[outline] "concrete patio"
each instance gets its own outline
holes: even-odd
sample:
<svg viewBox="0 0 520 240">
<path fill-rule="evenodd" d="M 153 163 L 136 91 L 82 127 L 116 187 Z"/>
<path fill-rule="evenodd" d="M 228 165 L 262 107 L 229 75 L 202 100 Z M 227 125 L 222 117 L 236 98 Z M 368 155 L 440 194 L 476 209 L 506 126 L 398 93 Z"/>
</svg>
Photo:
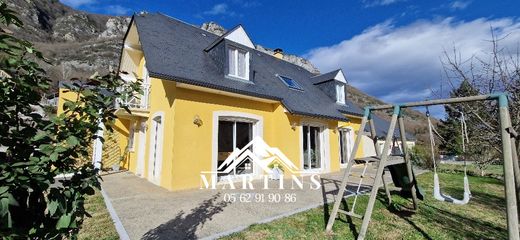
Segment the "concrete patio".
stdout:
<svg viewBox="0 0 520 240">
<path fill-rule="evenodd" d="M 128 172 L 122 172 L 103 176 L 102 187 L 107 194 L 130 239 L 183 239 L 216 238 L 247 228 L 251 224 L 267 222 L 313 208 L 319 207 L 325 203 L 332 202 L 339 185 L 342 174 L 338 173 L 321 175 L 322 189 L 312 190 L 308 187 L 311 183 L 308 177 L 304 178 L 304 189 L 291 189 L 290 178 L 286 184 L 286 189 L 282 190 L 273 188 L 279 183 L 270 179 L 271 190 L 263 190 L 263 181 L 253 181 L 254 190 L 240 190 L 241 184 L 237 184 L 237 189 L 232 190 L 228 189 L 224 190 L 198 189 L 172 192 L 151 183 Z M 236 194 L 236 201 L 232 203 L 224 200 L 225 194 Z M 285 202 L 286 194 L 295 194 L 295 202 Z M 270 197 L 277 194 L 281 196 L 280 202 L 270 202 Z M 263 203 L 256 201 L 255 194 L 263 195 L 264 199 Z M 241 193 L 245 200 L 249 197 L 249 202 L 241 202 L 239 198 Z M 362 169 L 356 167 L 354 171 L 361 171 Z M 357 185 L 359 179 L 352 179 Z M 391 180 L 388 173 L 386 179 Z"/>
</svg>

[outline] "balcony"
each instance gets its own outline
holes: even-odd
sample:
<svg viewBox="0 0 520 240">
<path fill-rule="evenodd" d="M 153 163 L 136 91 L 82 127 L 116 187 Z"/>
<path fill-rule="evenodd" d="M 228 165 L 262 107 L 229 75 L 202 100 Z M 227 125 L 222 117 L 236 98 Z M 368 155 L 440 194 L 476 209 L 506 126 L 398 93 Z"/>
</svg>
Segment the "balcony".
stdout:
<svg viewBox="0 0 520 240">
<path fill-rule="evenodd" d="M 147 118 L 149 114 L 149 102 L 150 84 L 143 83 L 141 87 L 141 91 L 133 93 L 117 99 L 115 104 L 116 108 L 116 115 L 123 118 L 127 118 L 134 119 L 132 118 L 142 117 Z M 124 108 L 125 106 L 129 109 L 131 113 L 128 113 Z"/>
</svg>

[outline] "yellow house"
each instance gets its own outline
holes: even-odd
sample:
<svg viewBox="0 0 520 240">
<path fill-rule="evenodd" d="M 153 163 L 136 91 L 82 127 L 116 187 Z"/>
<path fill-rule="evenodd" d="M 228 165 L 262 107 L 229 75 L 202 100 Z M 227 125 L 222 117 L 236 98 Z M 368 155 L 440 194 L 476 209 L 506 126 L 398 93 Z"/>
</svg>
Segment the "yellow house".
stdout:
<svg viewBox="0 0 520 240">
<path fill-rule="evenodd" d="M 201 172 L 221 170 L 232 152 L 245 146 L 256 137 L 262 138 L 269 146 L 278 148 L 303 174 L 336 172 L 346 165 L 361 121 L 362 110 L 348 101 L 346 94 L 347 82 L 342 69 L 316 76 L 304 69 L 281 59 L 279 51 L 273 55 L 258 51 L 242 26 L 238 25 L 220 37 L 216 35 L 162 14 L 146 14 L 133 15 L 125 40 L 120 63 L 121 77 L 128 81 L 142 80 L 143 95 L 120 100 L 118 104 L 126 104 L 131 110 L 131 115 L 121 109 L 117 111 L 116 132 L 108 137 L 110 142 L 98 147 L 94 156 L 103 156 L 103 167 L 108 168 L 121 159 L 120 166 L 155 184 L 171 190 L 199 188 L 201 180 Z M 227 173 L 218 173 L 218 179 L 248 174 L 255 177 L 263 171 L 246 159 Z M 357 155 L 364 155 L 362 146 Z M 253 145 L 251 151 L 257 151 Z"/>
</svg>

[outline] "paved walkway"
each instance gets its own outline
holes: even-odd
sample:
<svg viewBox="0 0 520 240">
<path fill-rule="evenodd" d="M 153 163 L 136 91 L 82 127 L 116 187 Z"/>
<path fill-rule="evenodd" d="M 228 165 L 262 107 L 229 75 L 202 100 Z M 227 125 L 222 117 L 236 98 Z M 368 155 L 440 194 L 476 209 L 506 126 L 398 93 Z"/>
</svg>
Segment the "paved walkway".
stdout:
<svg viewBox="0 0 520 240">
<path fill-rule="evenodd" d="M 286 180 L 285 190 L 273 189 L 263 190 L 263 181 L 255 181 L 253 185 L 256 190 L 210 190 L 202 190 L 198 189 L 183 191 L 172 192 L 157 186 L 128 172 L 122 172 L 103 176 L 103 182 L 102 187 L 109 197 L 115 210 L 128 234 L 131 239 L 181 239 L 214 238 L 242 230 L 252 224 L 266 222 L 319 206 L 332 201 L 340 183 L 341 173 L 337 173 L 321 175 L 322 188 L 318 190 L 310 190 L 309 186 L 311 183 L 309 178 L 304 178 L 304 189 L 291 190 L 291 182 Z M 227 200 L 231 193 L 235 193 L 236 201 L 232 203 Z M 278 193 L 281 201 L 277 203 L 271 201 Z M 269 180 L 270 187 L 276 186 L 277 181 Z M 291 200 L 291 193 L 294 193 L 294 202 L 285 202 Z M 264 203 L 255 202 L 261 200 L 262 195 Z M 238 189 L 242 184 L 237 184 Z M 242 195 L 242 202 L 239 201 Z"/>
</svg>

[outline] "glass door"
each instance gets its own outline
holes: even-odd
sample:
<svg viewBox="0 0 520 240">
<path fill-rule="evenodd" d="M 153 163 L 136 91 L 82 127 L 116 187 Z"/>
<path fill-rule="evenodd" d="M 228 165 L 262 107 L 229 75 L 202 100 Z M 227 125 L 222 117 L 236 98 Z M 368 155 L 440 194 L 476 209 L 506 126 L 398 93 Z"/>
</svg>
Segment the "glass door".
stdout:
<svg viewBox="0 0 520 240">
<path fill-rule="evenodd" d="M 353 139 L 352 130 L 347 128 L 343 128 L 339 130 L 339 136 L 340 156 L 340 163 L 341 165 L 345 165 L 348 163 L 351 153 L 353 146 Z"/>
<path fill-rule="evenodd" d="M 253 123 L 233 120 L 220 120 L 218 123 L 218 146 L 217 169 L 220 169 L 226 159 L 232 154 L 234 150 L 242 150 L 246 145 L 252 141 L 253 129 Z M 247 157 L 239 163 L 230 163 L 230 165 L 237 164 L 234 168 L 227 172 L 219 172 L 218 177 L 231 175 L 252 174 L 253 172 L 253 164 L 250 158 Z M 248 149 L 252 151 L 252 145 Z M 238 157 L 245 153 L 241 152 Z"/>
<path fill-rule="evenodd" d="M 320 137 L 321 131 L 320 127 L 304 125 L 302 126 L 303 130 L 303 152 L 304 162 L 303 166 L 305 170 L 310 170 L 321 169 L 322 165 L 321 152 L 321 141 Z"/>
</svg>

